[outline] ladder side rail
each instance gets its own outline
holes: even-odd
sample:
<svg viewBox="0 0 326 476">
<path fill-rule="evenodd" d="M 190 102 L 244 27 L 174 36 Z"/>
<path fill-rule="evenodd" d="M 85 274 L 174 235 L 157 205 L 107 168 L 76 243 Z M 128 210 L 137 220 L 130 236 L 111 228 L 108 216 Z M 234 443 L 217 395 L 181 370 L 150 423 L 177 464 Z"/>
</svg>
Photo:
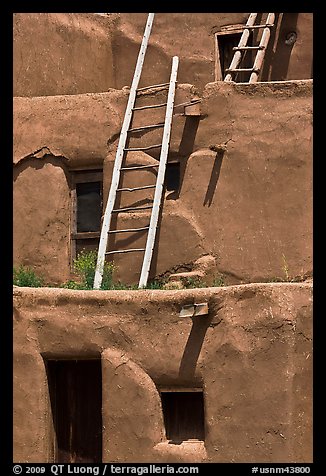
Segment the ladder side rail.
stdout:
<svg viewBox="0 0 326 476">
<path fill-rule="evenodd" d="M 153 208 L 151 216 L 145 251 L 144 255 L 142 268 L 138 288 L 144 288 L 147 284 L 155 241 L 155 237 L 157 229 L 160 207 L 162 196 L 169 146 L 174 106 L 174 101 L 179 58 L 174 55 L 172 62 L 172 68 L 171 72 L 166 111 L 161 152 L 158 172 L 157 176 L 155 192 L 153 202 Z"/>
<path fill-rule="evenodd" d="M 240 51 L 236 51 L 232 59 L 229 69 L 236 69 L 240 62 L 242 57 L 242 54 L 241 49 Z M 240 48 L 246 46 L 250 35 L 250 30 L 245 28 L 242 33 L 238 46 Z M 250 14 L 247 21 L 246 26 L 253 26 L 256 20 L 258 13 L 250 13 Z M 228 82 L 232 81 L 232 74 L 228 73 L 225 77 L 224 81 Z"/>
<path fill-rule="evenodd" d="M 250 76 L 249 83 L 253 83 L 258 81 L 258 78 L 260 73 L 266 50 L 270 37 L 271 32 L 270 29 L 272 27 L 266 27 L 263 31 L 259 46 L 263 48 L 258 51 L 256 55 L 253 67 L 253 71 Z M 267 19 L 266 24 L 274 24 L 275 18 L 275 13 L 269 13 Z"/>
<path fill-rule="evenodd" d="M 137 90 L 142 70 L 149 38 L 152 27 L 154 17 L 154 13 L 149 13 L 141 45 L 138 56 L 134 75 L 127 104 L 121 132 L 119 139 L 113 171 L 110 190 L 104 215 L 103 220 L 99 244 L 98 254 L 93 287 L 95 289 L 100 289 L 102 281 L 108 238 L 108 232 L 110 227 L 112 212 L 116 197 L 116 191 L 118 187 L 120 179 L 120 170 L 124 154 L 124 150 L 127 138 L 127 132 L 129 128 L 133 112 Z"/>
</svg>

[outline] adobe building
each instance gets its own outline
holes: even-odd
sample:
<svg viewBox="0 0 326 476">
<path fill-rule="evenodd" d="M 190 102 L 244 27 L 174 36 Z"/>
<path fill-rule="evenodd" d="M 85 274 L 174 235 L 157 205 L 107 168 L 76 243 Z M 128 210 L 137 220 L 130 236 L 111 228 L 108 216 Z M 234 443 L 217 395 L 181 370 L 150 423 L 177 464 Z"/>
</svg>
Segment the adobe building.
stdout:
<svg viewBox="0 0 326 476">
<path fill-rule="evenodd" d="M 258 82 L 250 83 L 244 71 L 232 82 L 223 80 L 250 13 L 156 13 L 139 87 L 169 82 L 172 56 L 178 56 L 180 62 L 162 210 L 150 277 L 169 281 L 165 290 L 78 291 L 58 287 L 73 277 L 73 261 L 80 251 L 98 248 L 102 214 L 108 197 L 116 151 L 147 14 L 16 13 L 14 17 L 14 264 L 30 266 L 49 284 L 46 288 L 14 287 L 14 461 L 23 462 L 312 462 L 312 87 L 312 13 L 277 13 Z M 135 252 L 115 257 L 115 278 L 129 285 L 137 282 L 143 257 Z M 127 229 L 145 225 L 150 216 L 147 210 L 119 214 L 118 225 Z M 147 108 L 134 115 L 134 128 L 165 120 L 162 109 Z M 164 102 L 167 91 L 155 87 L 139 94 L 139 107 Z M 131 142 L 133 148 L 159 143 L 161 131 L 153 130 L 136 133 Z M 130 152 L 129 165 L 158 164 L 157 150 Z M 121 207 L 150 204 L 152 199 L 148 191 L 140 190 L 120 202 Z M 149 168 L 126 180 L 124 187 L 135 187 L 153 181 L 156 172 Z M 127 234 L 116 239 L 116 247 L 143 248 L 145 236 Z M 184 279 L 200 278 L 208 287 L 183 290 Z M 254 45 L 260 33 L 254 29 L 248 44 Z M 246 62 L 252 64 L 255 50 L 248 50 Z M 215 277 L 222 277 L 224 286 L 214 287 Z M 258 14 L 263 25 L 267 14 Z"/>
</svg>

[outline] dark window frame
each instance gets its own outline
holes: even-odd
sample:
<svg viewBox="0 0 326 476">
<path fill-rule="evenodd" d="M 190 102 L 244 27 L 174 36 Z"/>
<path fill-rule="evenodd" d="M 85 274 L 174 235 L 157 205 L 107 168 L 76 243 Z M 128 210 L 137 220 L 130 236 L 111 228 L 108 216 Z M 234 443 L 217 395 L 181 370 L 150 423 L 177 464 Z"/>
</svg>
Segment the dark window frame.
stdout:
<svg viewBox="0 0 326 476">
<path fill-rule="evenodd" d="M 77 184 L 82 183 L 101 182 L 101 195 L 102 199 L 101 204 L 101 214 L 103 207 L 103 169 L 84 169 L 82 170 L 71 170 L 71 188 L 70 192 L 71 202 L 71 227 L 70 225 L 71 233 L 70 232 L 71 240 L 71 270 L 73 267 L 73 261 L 76 257 L 77 244 L 79 240 L 85 240 L 90 242 L 95 240 L 99 241 L 101 230 L 88 232 L 77 232 Z"/>
<path fill-rule="evenodd" d="M 205 417 L 205 395 L 202 387 L 161 387 L 159 390 L 161 401 L 166 438 L 169 443 L 174 443 L 178 444 L 189 441 L 201 443 L 205 441 L 206 430 Z M 181 423 L 186 422 L 186 427 L 188 424 L 188 428 L 180 428 L 180 420 L 172 422 L 173 416 L 169 412 L 171 409 L 171 397 L 175 396 L 179 410 L 177 409 L 176 413 L 186 405 L 180 405 L 181 394 L 186 394 L 188 401 L 188 407 L 190 394 L 200 394 L 202 399 L 198 404 L 202 406 L 200 410 L 201 415 L 196 414 L 192 409 L 190 413 L 192 416 L 196 415 L 192 422 L 194 427 L 189 430 L 189 418 L 186 418 L 184 414 L 181 418 Z M 171 395 L 166 398 L 167 394 Z"/>
</svg>

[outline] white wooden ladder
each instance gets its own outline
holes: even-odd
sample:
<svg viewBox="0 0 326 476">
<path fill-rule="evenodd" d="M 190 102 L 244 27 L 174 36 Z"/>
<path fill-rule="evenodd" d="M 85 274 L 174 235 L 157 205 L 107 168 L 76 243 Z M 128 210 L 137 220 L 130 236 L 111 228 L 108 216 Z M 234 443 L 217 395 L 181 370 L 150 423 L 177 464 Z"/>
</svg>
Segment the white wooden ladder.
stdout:
<svg viewBox="0 0 326 476">
<path fill-rule="evenodd" d="M 229 67 L 226 71 L 226 75 L 224 79 L 227 82 L 234 81 L 237 74 L 241 72 L 250 72 L 249 83 L 253 83 L 258 81 L 258 78 L 261 71 L 266 50 L 270 37 L 270 33 L 271 29 L 274 25 L 275 17 L 275 13 L 268 13 L 266 23 L 257 25 L 255 23 L 258 13 L 250 13 L 248 19 L 241 36 L 238 46 L 233 48 L 235 52 L 233 58 Z M 246 51 L 251 50 L 257 51 L 253 66 L 250 68 L 243 68 L 239 67 Z M 248 40 L 251 32 L 255 29 L 264 29 L 258 46 L 248 46 Z"/>
<path fill-rule="evenodd" d="M 170 140 L 178 64 L 178 57 L 173 57 L 170 79 L 169 83 L 154 85 L 143 88 L 138 87 L 149 37 L 155 13 L 149 13 L 137 61 L 118 145 L 117 149 L 108 199 L 103 219 L 93 289 L 100 289 L 102 281 L 105 260 L 105 256 L 109 254 L 136 252 L 144 252 L 143 261 L 138 287 L 141 288 L 146 287 L 151 264 L 160 209 Z M 152 209 L 149 225 L 145 227 L 122 229 L 112 229 L 111 224 L 112 214 L 129 212 L 146 209 Z M 133 248 L 107 251 L 108 235 L 118 233 L 142 232 L 147 230 L 147 239 L 145 248 Z M 115 208 L 117 192 L 126 193 L 149 188 L 155 189 L 152 205 L 136 207 Z M 122 173 L 127 172 L 137 173 L 137 171 L 156 167 L 158 170 L 155 184 L 131 188 L 124 188 L 120 186 Z M 150 108 L 166 107 L 165 122 L 141 127 L 130 127 L 134 111 Z M 148 129 L 153 129 L 163 127 L 162 143 L 141 147 L 126 147 L 128 139 L 133 132 Z M 157 165 L 141 165 L 129 167 L 123 166 L 123 162 L 129 151 L 144 151 L 160 147 L 160 158 Z M 157 88 L 168 90 L 167 101 L 160 104 L 136 107 L 136 99 L 141 91 Z"/>
</svg>

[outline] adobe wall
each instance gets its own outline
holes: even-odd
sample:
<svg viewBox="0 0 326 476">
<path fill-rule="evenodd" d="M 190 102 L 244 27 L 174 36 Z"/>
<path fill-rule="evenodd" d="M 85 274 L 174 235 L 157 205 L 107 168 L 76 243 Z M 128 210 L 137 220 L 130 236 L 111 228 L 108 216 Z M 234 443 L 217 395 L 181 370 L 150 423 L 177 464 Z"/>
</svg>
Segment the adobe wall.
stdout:
<svg viewBox="0 0 326 476">
<path fill-rule="evenodd" d="M 216 257 L 218 271 L 224 274 L 228 283 L 272 280 L 277 277 L 286 279 L 286 268 L 291 278 L 312 276 L 312 80 L 276 83 L 240 84 L 217 82 L 208 84 L 203 92 L 200 117 L 175 115 L 169 157 L 181 161 L 181 187 L 179 195 L 167 191 L 152 274 L 160 275 L 184 265 L 189 265 L 202 255 L 211 254 Z M 126 91 L 111 90 L 107 93 L 36 98 L 15 98 L 14 103 L 14 159 L 15 163 L 14 208 L 14 261 L 18 264 L 31 264 L 51 282 L 64 282 L 69 274 L 69 237 L 70 221 L 69 198 L 69 169 L 104 166 L 104 204 L 108 193 L 117 143 L 128 96 Z M 126 282 L 137 282 L 141 256 L 118 259 L 120 278 Z M 161 142 L 159 131 L 138 134 L 133 140 L 134 147 Z M 176 104 L 199 96 L 192 85 L 178 85 Z M 147 110 L 147 114 L 135 119 L 134 126 L 159 122 L 163 119 L 162 112 Z M 157 154 L 134 153 L 129 156 L 129 164 L 156 163 Z M 154 182 L 153 172 L 146 171 L 129 182 L 135 185 Z M 145 94 L 141 101 L 162 102 L 163 92 Z M 121 214 L 124 227 L 138 223 L 139 216 Z M 146 200 L 142 192 L 137 192 L 125 205 Z M 127 243 L 142 247 L 144 235 L 134 242 L 127 236 Z M 141 218 L 148 221 L 148 215 L 141 211 Z"/>
<path fill-rule="evenodd" d="M 189 209 L 206 236 L 205 246 L 217 256 L 220 271 L 245 280 L 258 281 L 282 275 L 282 261 L 286 261 L 291 275 L 311 275 L 312 269 L 312 81 L 294 81 L 283 83 L 260 83 L 256 85 L 227 84 L 222 82 L 208 84 L 205 89 L 201 106 L 202 118 L 196 136 L 194 151 L 185 162 L 185 173 L 180 195 L 180 203 Z"/>
<path fill-rule="evenodd" d="M 172 56 L 177 55 L 180 59 L 179 82 L 194 84 L 201 92 L 207 83 L 215 81 L 215 33 L 220 32 L 222 27 L 230 25 L 246 23 L 249 13 L 157 13 L 155 17 L 141 80 L 143 85 L 159 83 L 154 77 L 161 77 L 170 66 Z M 313 17 L 311 13 L 284 13 L 281 19 L 276 16 L 275 31 L 271 34 L 270 47 L 266 54 L 262 81 L 272 80 L 305 79 L 312 78 L 312 45 Z M 117 73 L 115 87 L 120 88 L 131 84 L 133 71 L 124 67 L 127 58 L 132 65 L 137 55 L 147 17 L 146 13 L 138 14 L 122 13 L 118 16 L 116 33 L 113 43 L 115 66 Z M 297 39 L 293 46 L 286 45 L 285 41 L 287 34 L 293 31 L 297 32 Z"/>
<path fill-rule="evenodd" d="M 308 462 L 312 462 L 312 407 L 311 284 L 278 283 L 176 291 L 76 291 L 48 288 L 14 288 L 14 461 L 33 463 L 52 462 L 50 457 L 53 432 L 47 382 L 43 358 L 80 358 L 101 357 L 103 389 L 103 462 L 140 462 Z M 205 441 L 176 445 L 166 443 L 161 403 L 158 390 L 162 386 L 203 386 L 205 409 Z M 179 317 L 181 306 L 208 301 L 209 315 L 190 318 Z"/>
<path fill-rule="evenodd" d="M 68 94 L 77 94 L 89 92 L 104 92 L 113 87 L 119 89 L 125 86 L 130 86 L 147 18 L 147 13 L 113 13 L 106 15 L 83 13 L 15 13 L 14 18 L 14 96 L 38 96 Z M 179 82 L 194 84 L 201 92 L 207 83 L 215 81 L 215 35 L 225 26 L 245 23 L 250 13 L 156 13 L 141 79 L 141 85 L 157 84 L 163 82 L 166 71 L 170 69 L 172 56 L 176 55 L 180 57 Z M 312 13 L 284 13 L 272 35 L 271 46 L 266 55 L 263 76 L 264 80 L 308 79 L 312 77 Z M 299 35 L 294 45 L 289 46 L 285 44 L 286 35 L 293 30 Z"/>
<path fill-rule="evenodd" d="M 110 17 L 85 13 L 72 14 L 68 13 L 15 13 L 14 18 L 13 41 L 13 96 L 38 96 L 68 94 L 74 94 L 105 91 L 114 85 L 113 61 L 111 39 L 115 21 L 115 14 Z"/>
</svg>

